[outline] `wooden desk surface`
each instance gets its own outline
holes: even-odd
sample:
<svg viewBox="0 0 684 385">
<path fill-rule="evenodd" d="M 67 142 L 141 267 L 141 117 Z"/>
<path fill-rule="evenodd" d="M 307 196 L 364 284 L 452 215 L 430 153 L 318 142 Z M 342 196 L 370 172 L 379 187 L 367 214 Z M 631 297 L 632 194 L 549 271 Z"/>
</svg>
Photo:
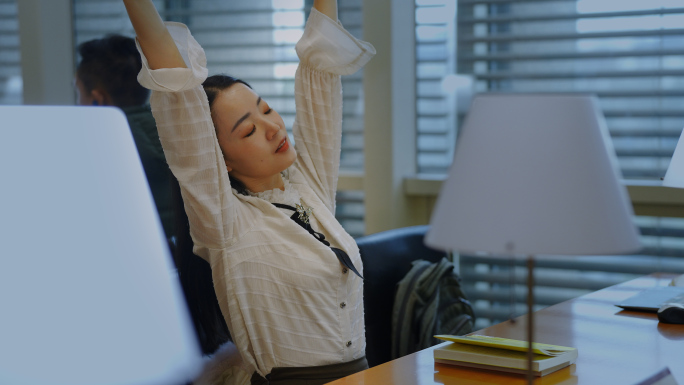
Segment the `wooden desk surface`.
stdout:
<svg viewBox="0 0 684 385">
<path fill-rule="evenodd" d="M 614 286 L 546 308 L 535 313 L 535 341 L 545 343 L 577 347 L 579 355 L 576 364 L 535 380 L 535 384 L 624 384 L 628 385 L 635 384 L 667 366 L 679 384 L 684 385 L 684 325 L 660 324 L 655 314 L 624 311 L 613 305 L 646 288 L 667 285 L 671 279 L 672 275 L 651 275 Z M 522 375 L 463 368 L 434 363 L 432 347 L 330 383 L 336 385 L 366 384 L 419 385 L 446 384 L 472 385 L 491 384 L 526 384 L 526 378 Z M 516 318 L 516 323 L 505 322 L 474 332 L 478 334 L 526 340 L 525 329 L 526 316 Z"/>
</svg>

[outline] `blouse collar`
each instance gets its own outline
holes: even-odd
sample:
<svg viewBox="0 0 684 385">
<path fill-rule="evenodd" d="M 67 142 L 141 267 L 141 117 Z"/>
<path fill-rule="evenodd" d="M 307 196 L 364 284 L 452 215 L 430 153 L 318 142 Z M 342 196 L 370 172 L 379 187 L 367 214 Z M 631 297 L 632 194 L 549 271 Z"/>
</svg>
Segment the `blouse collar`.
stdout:
<svg viewBox="0 0 684 385">
<path fill-rule="evenodd" d="M 249 195 L 255 197 L 263 199 L 271 203 L 279 203 L 293 206 L 300 203 L 301 197 L 298 190 L 297 190 L 290 184 L 289 177 L 289 170 L 286 170 L 281 173 L 284 185 L 284 189 L 282 190 L 278 188 L 261 192 L 255 193 L 248 191 Z"/>
</svg>

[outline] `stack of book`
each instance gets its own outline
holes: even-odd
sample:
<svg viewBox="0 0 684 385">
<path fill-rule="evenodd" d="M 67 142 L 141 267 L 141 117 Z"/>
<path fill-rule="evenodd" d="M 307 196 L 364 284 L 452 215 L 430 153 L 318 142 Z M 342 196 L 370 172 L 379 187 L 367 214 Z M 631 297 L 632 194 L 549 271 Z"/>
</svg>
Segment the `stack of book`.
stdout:
<svg viewBox="0 0 684 385">
<path fill-rule="evenodd" d="M 434 350 L 435 362 L 446 364 L 509 372 L 522 374 L 527 373 L 527 355 L 528 343 L 523 341 L 494 337 L 476 335 L 464 336 L 438 335 L 434 337 L 453 343 Z M 578 353 L 577 348 L 537 343 L 533 343 L 533 365 L 532 370 L 536 376 L 542 376 L 553 372 L 575 363 Z"/>
</svg>

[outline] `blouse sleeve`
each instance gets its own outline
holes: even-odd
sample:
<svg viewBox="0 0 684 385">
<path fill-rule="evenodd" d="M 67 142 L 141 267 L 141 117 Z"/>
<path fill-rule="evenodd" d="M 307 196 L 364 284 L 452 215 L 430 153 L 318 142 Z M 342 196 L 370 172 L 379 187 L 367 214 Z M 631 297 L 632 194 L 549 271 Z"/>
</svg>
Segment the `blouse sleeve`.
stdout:
<svg viewBox="0 0 684 385">
<path fill-rule="evenodd" d="M 334 210 L 341 149 L 342 103 L 341 75 L 353 74 L 365 65 L 376 53 L 372 44 L 356 39 L 338 23 L 312 8 L 302 37 L 295 47 L 300 60 L 295 79 L 296 116 L 293 131 L 297 157 L 297 164 L 307 182 L 333 213 Z"/>
<path fill-rule="evenodd" d="M 138 76 L 139 83 L 152 90 L 150 102 L 167 162 L 180 185 L 186 212 L 190 223 L 190 230 L 195 246 L 195 253 L 208 260 L 210 249 L 222 249 L 232 237 L 230 220 L 234 217 L 235 198 L 232 193 L 227 172 L 211 118 L 207 97 L 201 85 L 207 76 L 206 59 L 202 49 L 183 24 L 170 22 L 166 24 L 184 59 L 188 68 L 175 68 L 151 70 L 139 45 L 138 49 L 142 57 L 143 66 Z"/>
</svg>

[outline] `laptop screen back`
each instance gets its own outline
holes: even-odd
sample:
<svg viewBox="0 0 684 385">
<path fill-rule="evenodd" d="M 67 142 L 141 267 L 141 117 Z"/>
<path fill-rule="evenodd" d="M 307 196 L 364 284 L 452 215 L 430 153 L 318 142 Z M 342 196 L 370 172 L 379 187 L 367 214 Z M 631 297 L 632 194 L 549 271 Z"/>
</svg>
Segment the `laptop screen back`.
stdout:
<svg viewBox="0 0 684 385">
<path fill-rule="evenodd" d="M 96 107 L 40 107 L 0 107 L 0 175 L 2 182 L 0 192 L 0 285 L 0 383 L 25 384 L 163 384 L 184 383 L 198 372 L 201 357 L 162 229 L 125 116 L 119 109 Z"/>
</svg>

